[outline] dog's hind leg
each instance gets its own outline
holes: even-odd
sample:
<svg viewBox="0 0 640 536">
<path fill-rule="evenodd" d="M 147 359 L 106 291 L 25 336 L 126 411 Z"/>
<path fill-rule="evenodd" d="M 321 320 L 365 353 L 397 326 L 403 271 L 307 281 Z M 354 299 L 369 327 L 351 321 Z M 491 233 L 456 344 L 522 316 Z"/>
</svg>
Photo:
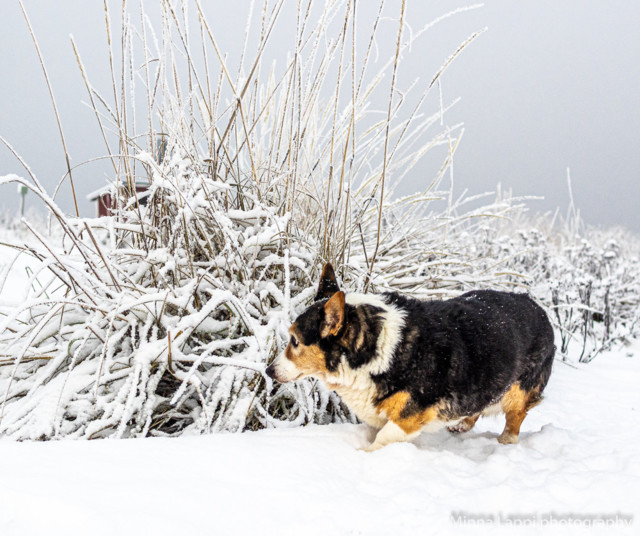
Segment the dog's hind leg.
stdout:
<svg viewBox="0 0 640 536">
<path fill-rule="evenodd" d="M 539 403 L 540 399 L 539 390 L 525 391 L 520 387 L 519 383 L 514 383 L 501 400 L 501 405 L 506 417 L 506 424 L 504 430 L 497 440 L 503 444 L 514 444 L 519 442 L 519 435 L 520 427 L 527 414 L 528 410 Z"/>
</svg>

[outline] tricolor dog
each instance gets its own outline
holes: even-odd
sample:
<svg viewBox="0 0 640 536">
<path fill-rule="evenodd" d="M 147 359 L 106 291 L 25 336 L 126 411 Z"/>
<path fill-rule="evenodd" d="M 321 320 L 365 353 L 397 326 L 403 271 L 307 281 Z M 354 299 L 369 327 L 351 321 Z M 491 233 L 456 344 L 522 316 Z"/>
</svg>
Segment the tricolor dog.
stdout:
<svg viewBox="0 0 640 536">
<path fill-rule="evenodd" d="M 332 267 L 328 263 L 323 269 L 315 302 L 291 325 L 288 346 L 267 369 L 267 374 L 279 382 L 288 382 L 311 376 L 323 380 L 328 388 L 335 390 L 346 404 L 361 420 L 378 429 L 375 440 L 366 450 L 375 450 L 392 442 L 412 440 L 421 430 L 447 426 L 451 432 L 465 432 L 472 428 L 480 415 L 502 410 L 506 417 L 506 426 L 497 440 L 501 443 L 517 443 L 521 424 L 529 409 L 538 404 L 550 375 L 555 351 L 553 330 L 545 312 L 528 295 L 487 290 L 473 291 L 445 301 L 423 301 L 392 293 L 377 295 L 345 293 L 340 290 Z"/>
</svg>

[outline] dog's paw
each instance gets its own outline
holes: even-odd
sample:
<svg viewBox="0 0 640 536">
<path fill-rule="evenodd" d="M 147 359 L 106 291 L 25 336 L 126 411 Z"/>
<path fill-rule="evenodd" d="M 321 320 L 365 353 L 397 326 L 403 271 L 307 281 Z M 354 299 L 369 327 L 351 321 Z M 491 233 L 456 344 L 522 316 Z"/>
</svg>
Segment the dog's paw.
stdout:
<svg viewBox="0 0 640 536">
<path fill-rule="evenodd" d="M 498 442 L 502 444 L 517 444 L 519 441 L 519 436 L 515 434 L 507 433 L 503 432 L 498 438 Z"/>
<path fill-rule="evenodd" d="M 450 433 L 457 434 L 467 432 L 470 428 L 466 426 L 461 422 L 457 424 L 452 426 L 447 427 L 447 429 Z"/>
<path fill-rule="evenodd" d="M 447 429 L 450 433 L 457 434 L 467 432 L 472 429 L 475 423 L 469 423 L 467 420 L 463 420 L 452 426 L 447 427 Z"/>
<path fill-rule="evenodd" d="M 377 450 L 381 448 L 383 446 L 374 442 L 367 446 L 359 448 L 358 449 L 359 451 L 366 452 L 372 452 Z"/>
<path fill-rule="evenodd" d="M 469 416 L 462 419 L 454 425 L 447 427 L 448 431 L 455 434 L 467 432 L 473 428 L 477 421 L 480 415 L 472 415 L 474 416 Z"/>
</svg>

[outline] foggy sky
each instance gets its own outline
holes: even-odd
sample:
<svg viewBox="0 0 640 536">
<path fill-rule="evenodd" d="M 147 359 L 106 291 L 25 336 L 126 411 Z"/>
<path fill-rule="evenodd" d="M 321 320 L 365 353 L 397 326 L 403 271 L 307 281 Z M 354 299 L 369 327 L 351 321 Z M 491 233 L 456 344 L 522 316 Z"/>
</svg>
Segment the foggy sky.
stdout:
<svg viewBox="0 0 640 536">
<path fill-rule="evenodd" d="M 497 183 L 519 195 L 540 195 L 546 199 L 529 203 L 533 211 L 566 210 L 568 204 L 567 167 L 571 168 L 574 199 L 586 222 L 603 226 L 622 225 L 640 233 L 640 2 L 628 0 L 487 0 L 483 8 L 455 16 L 429 31 L 403 60 L 398 77 L 407 84 L 417 77 L 427 83 L 444 60 L 470 33 L 488 26 L 488 30 L 466 49 L 442 78 L 442 89 L 447 101 L 459 96 L 463 99 L 445 118 L 448 125 L 464 122 L 466 131 L 454 162 L 456 192 L 466 189 L 472 194 L 495 190 Z M 110 88 L 102 1 L 62 0 L 54 2 L 24 1 L 45 58 L 74 164 L 105 153 L 93 113 L 80 102 L 88 98 L 68 39 L 73 33 L 95 87 Z M 50 193 L 67 169 L 42 72 L 17 1 L 3 0 L 0 10 L 0 132 L 24 158 Z M 247 2 L 215 1 L 203 1 L 222 49 L 236 50 L 241 44 Z M 408 0 L 407 23 L 414 29 L 457 6 L 467 5 L 461 2 Z M 86 194 L 104 184 L 105 176 L 99 167 L 86 166 L 74 174 L 82 215 L 94 215 L 94 209 L 85 199 Z M 0 146 L 0 174 L 26 174 L 7 149 Z M 18 210 L 15 186 L 0 188 L 0 210 Z M 65 186 L 58 200 L 65 211 L 73 212 L 70 191 Z M 359 10 L 377 10 L 377 2 L 359 0 Z M 400 193 L 421 188 L 416 174 Z M 439 164 L 433 161 L 424 163 L 426 175 Z M 397 12 L 397 2 L 389 2 L 388 13 Z M 286 27 L 277 33 L 277 39 L 286 39 Z M 115 15 L 121 2 L 112 2 Z"/>
</svg>

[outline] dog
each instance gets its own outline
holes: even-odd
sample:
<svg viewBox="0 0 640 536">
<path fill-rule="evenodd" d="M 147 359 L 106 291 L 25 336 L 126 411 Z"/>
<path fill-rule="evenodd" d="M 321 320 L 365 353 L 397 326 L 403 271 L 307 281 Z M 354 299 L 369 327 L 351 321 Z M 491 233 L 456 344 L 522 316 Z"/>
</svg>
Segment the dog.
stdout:
<svg viewBox="0 0 640 536">
<path fill-rule="evenodd" d="M 364 450 L 373 451 L 391 443 L 412 440 L 423 430 L 433 430 L 445 426 L 454 433 L 470 431 L 480 416 L 502 411 L 506 417 L 506 425 L 498 440 L 502 444 L 518 443 L 521 424 L 528 411 L 539 403 L 550 376 L 555 352 L 553 329 L 544 310 L 527 295 L 490 290 L 475 290 L 449 300 L 423 301 L 392 292 L 377 295 L 346 293 L 340 290 L 332 265 L 326 264 L 323 269 L 314 303 L 299 316 L 289 330 L 290 337 L 286 349 L 266 368 L 266 374 L 280 383 L 294 381 L 310 376 L 322 380 L 328 388 L 336 391 L 344 402 L 359 419 L 377 429 L 375 440 Z"/>
</svg>

